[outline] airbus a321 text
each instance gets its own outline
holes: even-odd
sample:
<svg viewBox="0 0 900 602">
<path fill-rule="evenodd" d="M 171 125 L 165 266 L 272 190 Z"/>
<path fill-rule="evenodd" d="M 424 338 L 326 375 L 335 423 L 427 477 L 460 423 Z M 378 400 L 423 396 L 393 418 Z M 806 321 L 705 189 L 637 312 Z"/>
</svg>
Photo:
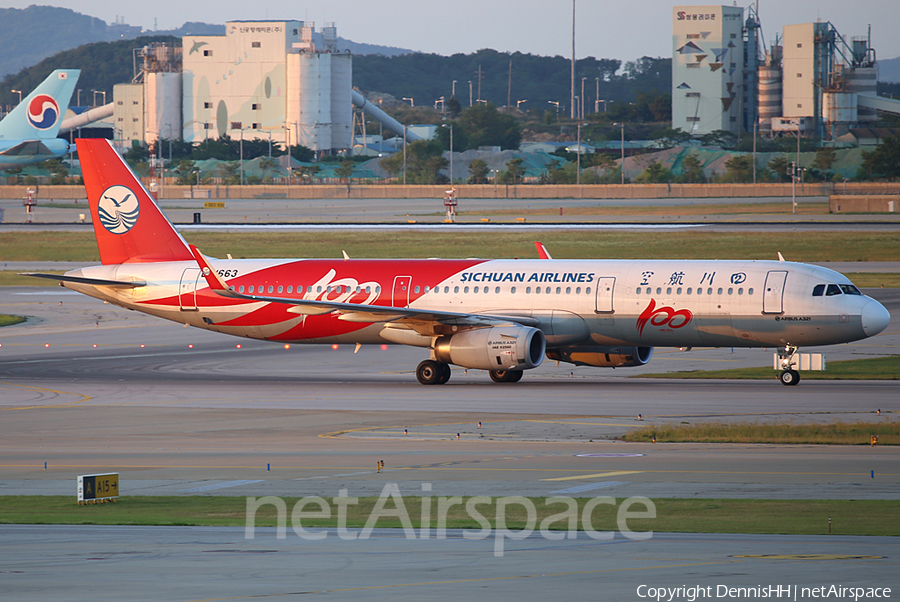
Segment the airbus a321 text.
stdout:
<svg viewBox="0 0 900 602">
<path fill-rule="evenodd" d="M 798 347 L 852 342 L 877 334 L 887 326 L 891 315 L 879 302 L 863 294 L 844 275 L 822 267 L 783 261 L 556 260 L 538 243 L 539 260 L 513 260 L 221 259 L 206 257 L 183 239 L 107 140 L 77 140 L 102 265 L 71 270 L 62 276 L 32 274 L 57 279 L 70 289 L 128 308 L 199 328 L 237 336 L 286 343 L 402 344 L 421 347 L 428 356 L 416 369 L 421 384 L 445 384 L 451 376 L 450 365 L 487 370 L 495 382 L 515 382 L 546 358 L 581 365 L 604 367 L 640 366 L 650 361 L 654 347 L 771 347 L 779 349 L 781 383 L 794 386 L 800 380 L 793 357 Z"/>
</svg>

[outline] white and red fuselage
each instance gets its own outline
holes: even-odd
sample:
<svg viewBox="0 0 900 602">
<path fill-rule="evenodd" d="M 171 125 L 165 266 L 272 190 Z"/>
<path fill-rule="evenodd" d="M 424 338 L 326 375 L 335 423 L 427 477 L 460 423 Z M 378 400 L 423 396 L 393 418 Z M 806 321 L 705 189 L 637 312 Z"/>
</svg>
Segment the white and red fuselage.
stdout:
<svg viewBox="0 0 900 602">
<path fill-rule="evenodd" d="M 875 335 L 886 327 L 891 317 L 881 304 L 860 292 L 845 276 L 823 267 L 780 261 L 610 260 L 567 260 L 541 259 L 533 260 L 223 259 L 207 258 L 181 238 L 112 147 L 104 140 L 77 141 L 103 265 L 72 270 L 59 279 L 70 289 L 125 307 L 181 323 L 231 335 L 288 343 L 406 344 L 430 349 L 430 358 L 419 365 L 418 379 L 427 385 L 447 382 L 450 364 L 491 370 L 495 380 L 519 380 L 522 371 L 535 367 L 545 358 L 592 366 L 632 366 L 647 363 L 654 347 L 782 347 L 788 357 L 798 347 L 850 342 Z M 786 359 L 785 370 L 795 376 L 781 381 L 794 385 L 798 377 Z"/>
</svg>

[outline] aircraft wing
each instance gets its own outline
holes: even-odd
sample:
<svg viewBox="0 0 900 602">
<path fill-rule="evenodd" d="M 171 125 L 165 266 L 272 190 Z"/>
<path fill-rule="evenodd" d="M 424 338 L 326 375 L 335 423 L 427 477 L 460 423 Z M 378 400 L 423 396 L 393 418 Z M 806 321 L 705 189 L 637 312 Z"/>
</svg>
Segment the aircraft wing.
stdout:
<svg viewBox="0 0 900 602">
<path fill-rule="evenodd" d="M 1 156 L 24 156 L 47 155 L 54 155 L 53 151 L 51 150 L 39 140 L 29 140 L 22 142 L 0 152 Z"/>
<path fill-rule="evenodd" d="M 473 328 L 515 323 L 530 326 L 539 326 L 539 320 L 528 316 L 510 315 L 476 314 L 435 310 L 396 307 L 317 300 L 310 300 L 242 294 L 230 288 L 209 265 L 206 259 L 193 244 L 189 246 L 208 284 L 215 293 L 224 297 L 284 304 L 293 306 L 289 312 L 305 315 L 320 315 L 330 313 L 340 313 L 339 319 L 346 321 L 367 323 L 388 322 L 405 324 L 417 331 L 431 331 L 435 325 L 458 326 Z"/>
</svg>

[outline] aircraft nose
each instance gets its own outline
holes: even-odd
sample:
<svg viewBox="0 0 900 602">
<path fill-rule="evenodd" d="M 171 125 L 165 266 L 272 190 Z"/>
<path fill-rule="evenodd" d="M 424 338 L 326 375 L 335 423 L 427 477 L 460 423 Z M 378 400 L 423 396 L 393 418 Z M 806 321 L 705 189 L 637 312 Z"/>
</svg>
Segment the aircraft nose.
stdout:
<svg viewBox="0 0 900 602">
<path fill-rule="evenodd" d="M 864 305 L 861 312 L 861 321 L 864 331 L 867 336 L 872 336 L 881 332 L 887 327 L 890 321 L 890 314 L 885 307 L 876 301 L 872 300 Z"/>
</svg>

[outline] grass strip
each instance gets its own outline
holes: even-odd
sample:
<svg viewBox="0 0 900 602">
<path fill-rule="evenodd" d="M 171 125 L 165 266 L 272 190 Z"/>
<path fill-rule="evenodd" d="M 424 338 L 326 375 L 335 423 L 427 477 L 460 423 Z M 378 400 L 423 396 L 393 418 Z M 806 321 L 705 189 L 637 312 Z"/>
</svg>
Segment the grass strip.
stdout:
<svg viewBox="0 0 900 602">
<path fill-rule="evenodd" d="M 484 216 L 499 215 L 522 216 L 555 216 L 559 215 L 570 216 L 628 216 L 632 215 L 673 217 L 673 207 L 665 205 L 601 206 L 566 207 L 563 214 L 559 214 L 559 208 L 551 207 L 536 209 L 506 209 L 475 211 L 459 211 L 458 216 Z M 784 202 L 717 204 L 704 204 L 700 203 L 679 205 L 674 210 L 678 216 L 697 215 L 720 215 L 751 214 L 755 215 L 792 214 L 791 204 L 789 199 Z M 830 213 L 828 202 L 806 202 L 800 201 L 795 213 L 826 215 Z"/>
<path fill-rule="evenodd" d="M 805 380 L 900 380 L 900 355 L 893 356 L 828 362 L 826 371 L 803 371 L 801 378 Z M 769 367 L 750 367 L 710 371 L 696 370 L 636 375 L 630 378 L 701 379 L 777 379 L 778 372 Z"/>
<path fill-rule="evenodd" d="M 740 233 L 688 231 L 620 232 L 581 231 L 509 232 L 462 232 L 449 227 L 438 232 L 408 231 L 368 232 L 363 237 L 356 231 L 318 232 L 187 232 L 183 236 L 210 256 L 223 257 L 230 252 L 235 258 L 310 257 L 340 257 L 340 251 L 345 249 L 352 258 L 419 258 L 432 257 L 537 258 L 533 240 L 540 239 L 556 258 L 651 259 L 775 259 L 778 251 L 791 261 L 900 261 L 900 238 L 890 232 L 804 232 Z M 93 233 L 86 232 L 43 232 L 8 232 L 0 240 L 0 256 L 5 261 L 60 261 L 99 262 L 99 256 Z"/>
<path fill-rule="evenodd" d="M 630 518 L 626 524 L 632 531 L 649 531 L 699 533 L 743 533 L 828 534 L 828 519 L 832 518 L 832 534 L 900 536 L 900 502 L 881 500 L 759 500 L 737 499 L 654 499 L 656 518 Z M 214 496 L 122 496 L 117 503 L 77 506 L 74 496 L 1 496 L 0 501 L 0 524 L 87 524 L 124 525 L 245 526 L 247 502 L 245 497 Z M 378 497 L 358 497 L 358 503 L 347 505 L 347 527 L 361 529 L 372 516 Z M 466 509 L 467 497 L 463 497 L 446 512 L 446 528 L 480 530 L 481 526 Z M 616 505 L 598 504 L 592 512 L 590 526 L 597 531 L 617 530 L 616 515 L 620 498 Z M 566 505 L 546 503 L 547 498 L 529 498 L 536 508 L 537 521 L 533 524 L 538 529 L 543 520 L 567 510 Z M 526 525 L 526 508 L 518 504 L 508 504 L 505 511 L 507 529 L 523 529 Z M 413 526 L 420 529 L 422 497 L 403 496 L 402 503 Z M 331 510 L 331 518 L 303 519 L 303 527 L 337 527 L 337 506 L 331 498 L 324 498 Z M 255 526 L 277 526 L 277 511 L 274 505 L 263 505 L 256 512 Z M 498 499 L 491 498 L 491 504 L 478 504 L 476 510 L 494 526 Z M 381 516 L 374 526 L 381 528 L 403 527 L 399 518 Z M 430 499 L 431 528 L 437 528 L 438 500 Z M 281 498 L 285 502 L 290 529 L 292 511 L 300 498 Z M 583 531 L 582 511 L 586 502 L 594 498 L 578 498 L 578 529 Z M 559 518 L 548 527 L 554 530 L 566 530 L 569 524 Z M 635 504 L 630 511 L 640 512 L 646 510 L 642 504 Z M 307 505 L 305 512 L 319 511 L 318 505 Z M 389 510 L 395 508 L 392 500 L 383 506 Z"/>
<path fill-rule="evenodd" d="M 0 327 L 13 325 L 18 324 L 24 322 L 28 318 L 21 316 L 4 314 L 0 314 Z"/>
<path fill-rule="evenodd" d="M 892 422 L 886 416 L 883 421 L 871 422 L 851 422 L 837 421 L 825 424 L 764 423 L 750 422 L 739 423 L 707 422 L 692 424 L 666 424 L 632 430 L 621 439 L 631 442 L 649 442 L 655 437 L 658 442 L 738 443 L 791 444 L 870 445 L 870 435 L 878 435 L 878 445 L 900 445 L 900 422 Z"/>
</svg>

